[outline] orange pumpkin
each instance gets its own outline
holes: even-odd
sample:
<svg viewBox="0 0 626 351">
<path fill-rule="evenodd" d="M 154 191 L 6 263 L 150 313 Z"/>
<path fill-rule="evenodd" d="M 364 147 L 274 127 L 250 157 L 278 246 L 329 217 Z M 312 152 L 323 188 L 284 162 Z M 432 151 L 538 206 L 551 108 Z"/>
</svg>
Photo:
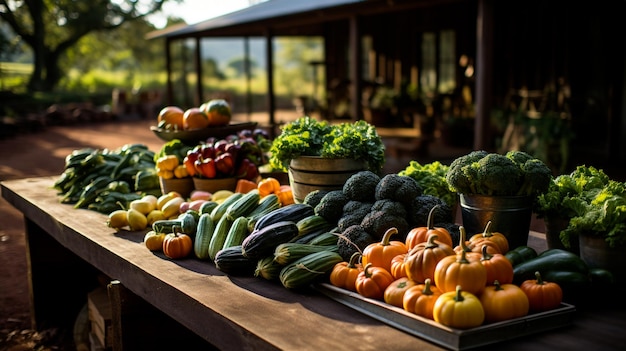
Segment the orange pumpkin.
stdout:
<svg viewBox="0 0 626 351">
<path fill-rule="evenodd" d="M 389 272 L 391 271 L 391 263 L 393 258 L 398 255 L 407 253 L 407 249 L 403 241 L 390 241 L 391 236 L 398 233 L 397 228 L 390 228 L 385 233 L 380 243 L 373 243 L 369 245 L 363 250 L 362 263 L 365 267 L 369 263 L 376 267 L 380 267 Z"/>
<path fill-rule="evenodd" d="M 175 229 L 174 232 L 166 235 L 163 242 L 163 251 L 166 256 L 173 259 L 178 259 L 187 257 L 191 253 L 193 248 L 193 244 L 191 238 L 187 235 L 183 233 L 178 233 Z"/>
<path fill-rule="evenodd" d="M 479 261 L 482 257 L 481 252 L 477 252 L 473 250 L 474 246 L 466 239 L 467 234 L 463 226 L 459 227 L 460 232 L 459 243 L 453 250 L 457 255 L 464 251 L 468 260 L 473 261 Z"/>
<path fill-rule="evenodd" d="M 407 274 L 405 266 L 405 257 L 408 255 L 405 253 L 406 254 L 401 254 L 396 256 L 392 259 L 390 272 L 394 278 L 394 279 L 398 279 L 403 277 L 407 277 Z"/>
<path fill-rule="evenodd" d="M 484 309 L 485 317 L 485 322 L 497 322 L 520 317 L 527 315 L 529 311 L 529 301 L 524 291 L 516 285 L 512 284 L 501 284 L 496 280 L 493 285 L 486 287 L 479 297 Z"/>
<path fill-rule="evenodd" d="M 557 283 L 545 281 L 542 278 L 539 272 L 535 272 L 536 279 L 530 279 L 523 282 L 520 287 L 528 297 L 529 301 L 530 310 L 536 312 L 545 311 L 559 307 L 562 301 L 563 292 L 561 288 Z"/>
<path fill-rule="evenodd" d="M 393 281 L 385 290 L 384 293 L 384 301 L 388 304 L 401 308 L 403 308 L 403 299 L 405 294 L 408 289 L 418 284 L 417 283 L 405 277 Z"/>
<path fill-rule="evenodd" d="M 436 266 L 434 276 L 435 285 L 443 292 L 450 292 L 455 290 L 457 286 L 461 286 L 463 291 L 477 295 L 483 291 L 486 285 L 486 268 L 478 261 L 470 261 L 466 258 L 466 254 L 463 250 L 461 253 L 454 256 L 449 256 L 442 259 Z"/>
<path fill-rule="evenodd" d="M 412 280 L 422 283 L 427 279 L 434 279 L 435 268 L 439 261 L 448 256 L 455 255 L 453 249 L 447 245 L 437 241 L 438 236 L 435 234 L 429 235 L 428 242 L 418 244 L 406 254 L 404 267 L 405 267 L 407 277 Z"/>
<path fill-rule="evenodd" d="M 491 227 L 493 222 L 489 221 L 486 225 L 483 233 L 479 233 L 472 236 L 469 240 L 473 247 L 481 247 L 483 243 L 490 243 L 487 245 L 492 245 L 498 249 L 498 253 L 504 254 L 508 252 L 509 248 L 508 240 L 504 234 L 497 232 L 492 232 Z"/>
<path fill-rule="evenodd" d="M 358 263 L 360 256 L 360 252 L 355 252 L 351 257 L 348 262 L 342 262 L 338 263 L 334 266 L 332 270 L 329 278 L 332 285 L 352 291 L 356 291 L 356 280 L 359 274 L 363 269 L 362 265 Z"/>
<path fill-rule="evenodd" d="M 431 285 L 431 280 L 427 278 L 424 284 L 419 284 L 409 288 L 405 293 L 403 299 L 403 308 L 408 312 L 413 313 L 426 318 L 433 319 L 433 311 L 436 300 L 442 294 L 441 290 L 436 287 Z"/>
<path fill-rule="evenodd" d="M 388 271 L 381 267 L 376 267 L 371 264 L 373 263 L 368 263 L 365 267 L 363 271 L 359 273 L 356 282 L 356 291 L 361 295 L 365 297 L 381 300 L 384 298 L 384 293 L 387 287 L 393 283 L 394 279 Z"/>
<path fill-rule="evenodd" d="M 429 236 L 432 234 L 436 234 L 441 242 L 451 247 L 453 247 L 452 238 L 448 230 L 444 228 L 438 227 L 434 227 L 433 224 L 434 211 L 440 206 L 438 204 L 431 209 L 429 213 L 426 227 L 419 227 L 411 229 L 407 235 L 405 242 L 408 251 L 410 250 L 418 244 L 427 241 Z"/>
<path fill-rule="evenodd" d="M 486 245 L 484 245 L 480 262 L 485 267 L 487 275 L 487 284 L 492 285 L 497 280 L 501 284 L 509 284 L 513 282 L 514 273 L 512 264 L 503 254 L 489 254 Z"/>
</svg>

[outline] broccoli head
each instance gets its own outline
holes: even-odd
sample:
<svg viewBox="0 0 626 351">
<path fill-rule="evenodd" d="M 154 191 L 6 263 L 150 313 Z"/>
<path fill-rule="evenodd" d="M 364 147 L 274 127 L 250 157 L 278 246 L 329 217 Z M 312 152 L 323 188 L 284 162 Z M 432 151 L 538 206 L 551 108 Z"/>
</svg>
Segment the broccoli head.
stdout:
<svg viewBox="0 0 626 351">
<path fill-rule="evenodd" d="M 513 161 L 504 155 L 495 153 L 491 153 L 471 165 L 472 168 L 477 167 L 477 173 L 476 186 L 478 193 L 485 195 L 515 195 L 519 190 L 523 180 L 524 175 L 522 169 Z"/>
<path fill-rule="evenodd" d="M 392 173 L 384 176 L 377 185 L 375 195 L 376 200 L 388 199 L 397 201 L 405 205 L 409 205 L 413 198 L 422 194 L 422 189 L 418 182 L 409 176 L 404 176 Z"/>
<path fill-rule="evenodd" d="M 528 195 L 535 196 L 542 193 L 545 193 L 548 189 L 553 179 L 551 169 L 540 160 L 535 158 L 526 161 L 521 167 L 523 173 L 522 184 L 517 193 L 517 195 Z"/>
<path fill-rule="evenodd" d="M 393 227 L 397 228 L 398 234 L 402 239 L 398 239 L 404 241 L 409 229 L 409 225 L 405 217 L 398 216 L 390 214 L 384 211 L 370 211 L 364 218 L 361 224 L 365 231 L 378 240 L 382 239 L 385 232 L 389 229 Z"/>
<path fill-rule="evenodd" d="M 303 203 L 311 205 L 313 207 L 317 206 L 321 200 L 328 192 L 327 190 L 323 190 L 319 189 L 310 192 L 306 195 L 303 201 Z"/>
<path fill-rule="evenodd" d="M 371 211 L 382 211 L 386 212 L 391 215 L 402 217 L 407 217 L 407 211 L 405 205 L 397 201 L 388 199 L 382 199 L 376 201 L 371 207 Z"/>
<path fill-rule="evenodd" d="M 364 230 L 363 226 L 357 225 L 352 225 L 340 233 L 337 243 L 338 248 L 338 252 L 345 261 L 349 261 L 352 255 L 356 252 L 362 252 L 369 245 L 377 241 L 377 240 Z"/>
<path fill-rule="evenodd" d="M 343 213 L 343 208 L 349 200 L 342 190 L 332 190 L 325 194 L 320 201 L 314 208 L 315 214 L 316 214 L 326 219 L 329 223 L 336 224 L 342 215 Z"/>
<path fill-rule="evenodd" d="M 374 202 L 376 187 L 380 181 L 380 177 L 375 173 L 369 170 L 356 173 L 346 180 L 343 187 L 343 191 L 350 200 L 353 200 L 367 202 Z"/>
<path fill-rule="evenodd" d="M 511 150 L 506 153 L 505 156 L 510 159 L 514 162 L 520 167 L 529 160 L 534 158 L 534 157 L 527 153 L 522 151 L 515 150 Z"/>
<path fill-rule="evenodd" d="M 459 193 L 476 193 L 473 179 L 476 179 L 476 169 L 471 167 L 473 163 L 477 162 L 488 154 L 488 152 L 483 150 L 478 151 L 473 151 L 457 158 L 451 163 L 446 174 L 446 180 L 453 189 Z"/>
<path fill-rule="evenodd" d="M 373 203 L 352 200 L 347 202 L 343 209 L 343 213 L 337 224 L 339 230 L 343 231 L 352 225 L 360 224 L 365 216 L 370 212 Z"/>
<path fill-rule="evenodd" d="M 448 222 L 453 223 L 454 221 L 452 210 L 443 199 L 430 195 L 422 195 L 413 199 L 411 206 L 408 209 L 408 219 L 411 227 L 423 227 L 427 226 L 429 213 L 436 205 L 437 207 L 433 212 L 433 223 L 441 223 Z"/>
</svg>

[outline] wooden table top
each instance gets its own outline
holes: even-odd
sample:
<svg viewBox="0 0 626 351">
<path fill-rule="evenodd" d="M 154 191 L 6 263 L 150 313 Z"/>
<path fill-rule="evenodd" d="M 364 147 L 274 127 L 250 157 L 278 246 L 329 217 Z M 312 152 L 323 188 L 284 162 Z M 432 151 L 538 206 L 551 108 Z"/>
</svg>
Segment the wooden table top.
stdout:
<svg viewBox="0 0 626 351">
<path fill-rule="evenodd" d="M 314 291 L 292 291 L 274 283 L 252 277 L 234 277 L 223 274 L 211 263 L 191 258 L 180 260 L 170 260 L 160 253 L 152 253 L 144 247 L 142 241 L 145 232 L 116 231 L 106 226 L 106 216 L 93 211 L 73 209 L 70 205 L 60 204 L 58 197 L 51 188 L 55 177 L 42 177 L 1 182 L 2 196 L 28 218 L 44 229 L 60 243 L 110 277 L 118 280 L 134 293 L 160 309 L 200 336 L 222 349 L 232 349 L 236 347 L 231 341 L 236 340 L 249 345 L 250 349 L 317 350 L 322 349 L 345 350 L 390 350 L 394 349 L 439 350 L 443 348 L 389 326 L 351 309 Z M 601 350 L 616 349 L 626 342 L 626 312 L 623 301 L 613 305 L 577 311 L 573 324 L 557 329 L 488 346 L 480 349 L 491 349 L 536 350 L 566 347 L 572 350 Z M 542 235 L 531 235 L 531 241 L 537 240 L 541 245 Z M 602 292 L 598 292 L 589 299 L 602 299 Z"/>
</svg>

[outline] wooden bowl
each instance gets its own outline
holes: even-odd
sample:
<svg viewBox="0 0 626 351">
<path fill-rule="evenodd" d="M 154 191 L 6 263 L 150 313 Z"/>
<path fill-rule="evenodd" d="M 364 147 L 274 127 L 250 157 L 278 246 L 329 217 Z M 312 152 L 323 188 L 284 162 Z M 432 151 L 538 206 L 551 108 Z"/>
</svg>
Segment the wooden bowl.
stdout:
<svg viewBox="0 0 626 351">
<path fill-rule="evenodd" d="M 184 178 L 180 178 L 164 179 L 161 177 L 159 177 L 162 194 L 166 194 L 172 191 L 178 192 L 182 197 L 187 198 L 191 195 L 190 194 L 194 189 L 194 185 L 193 178 L 189 177 Z"/>
<path fill-rule="evenodd" d="M 195 189 L 205 191 L 212 193 L 216 192 L 220 190 L 228 190 L 233 191 L 235 190 L 238 179 L 234 177 L 224 178 L 207 179 L 197 178 L 193 177 L 193 181 Z"/>
</svg>

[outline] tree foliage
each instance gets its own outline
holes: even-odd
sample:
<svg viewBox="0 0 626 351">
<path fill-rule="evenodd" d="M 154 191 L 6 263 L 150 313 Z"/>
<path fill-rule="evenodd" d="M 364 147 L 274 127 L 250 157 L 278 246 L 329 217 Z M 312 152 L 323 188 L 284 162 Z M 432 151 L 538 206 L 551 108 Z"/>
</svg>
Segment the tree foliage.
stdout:
<svg viewBox="0 0 626 351">
<path fill-rule="evenodd" d="M 0 18 L 33 50 L 34 69 L 29 81 L 28 87 L 30 91 L 52 91 L 62 78 L 64 73 L 61 61 L 68 54 L 68 50 L 76 46 L 80 40 L 90 33 L 113 30 L 125 24 L 145 17 L 161 10 L 163 4 L 167 1 L 181 1 L 179 0 L 103 0 L 85 1 L 63 0 L 30 0 L 20 1 L 0 0 Z M 79 50 L 90 50 L 86 45 Z M 137 36 L 137 32 L 130 34 Z M 138 53 L 132 52 L 133 56 Z"/>
</svg>

